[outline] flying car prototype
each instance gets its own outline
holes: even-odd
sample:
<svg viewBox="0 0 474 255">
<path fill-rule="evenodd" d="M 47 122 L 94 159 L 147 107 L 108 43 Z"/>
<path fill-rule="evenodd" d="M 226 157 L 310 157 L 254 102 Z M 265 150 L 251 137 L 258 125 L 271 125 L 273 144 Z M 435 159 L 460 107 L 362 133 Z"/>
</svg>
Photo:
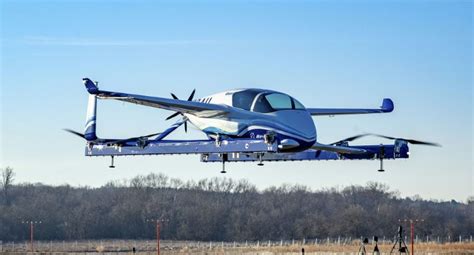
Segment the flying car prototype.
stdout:
<svg viewBox="0 0 474 255">
<path fill-rule="evenodd" d="M 363 134 L 354 136 L 329 144 L 318 143 L 316 128 L 312 117 L 354 114 L 388 113 L 393 111 L 394 105 L 391 99 L 385 98 L 380 108 L 376 109 L 312 108 L 307 108 L 295 98 L 280 92 L 263 89 L 239 89 L 227 91 L 194 100 L 195 89 L 186 100 L 181 100 L 171 92 L 172 98 L 166 98 L 100 90 L 97 83 L 85 77 L 83 81 L 89 95 L 86 123 L 84 134 L 69 129 L 65 130 L 85 139 L 87 143 L 85 156 L 111 156 L 112 162 L 110 167 L 114 167 L 114 156 L 177 154 L 201 154 L 201 162 L 222 162 L 222 173 L 225 173 L 225 162 L 247 162 L 258 161 L 261 166 L 264 161 L 325 160 L 371 160 L 376 159 L 380 161 L 379 171 L 383 171 L 383 159 L 409 158 L 408 143 L 414 144 L 439 146 L 435 143 L 371 134 Z M 111 99 L 173 111 L 167 120 L 180 116 L 179 120 L 163 132 L 122 139 L 105 139 L 97 137 L 96 128 L 97 99 Z M 193 140 L 169 140 L 165 138 L 183 124 L 187 133 L 188 122 L 206 134 L 209 139 Z M 355 140 L 369 135 L 394 140 L 394 144 L 382 145 L 348 145 Z"/>
</svg>

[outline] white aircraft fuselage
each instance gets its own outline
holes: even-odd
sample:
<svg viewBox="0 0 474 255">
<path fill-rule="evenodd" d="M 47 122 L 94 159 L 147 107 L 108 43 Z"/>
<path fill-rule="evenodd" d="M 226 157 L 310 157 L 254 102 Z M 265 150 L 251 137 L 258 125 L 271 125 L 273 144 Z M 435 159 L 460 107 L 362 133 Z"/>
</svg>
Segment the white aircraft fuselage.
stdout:
<svg viewBox="0 0 474 255">
<path fill-rule="evenodd" d="M 295 99 L 286 94 L 270 90 L 254 89 L 240 89 L 215 94 L 196 100 L 199 102 L 224 105 L 228 106 L 229 110 L 227 114 L 205 115 L 200 115 L 184 113 L 185 117 L 195 126 L 211 137 L 222 136 L 241 138 L 262 138 L 266 135 L 270 134 L 279 141 L 280 148 L 284 150 L 304 150 L 311 147 L 315 143 L 317 138 L 315 125 L 311 116 L 306 110 L 304 106 Z"/>
<path fill-rule="evenodd" d="M 128 139 L 99 139 L 96 135 L 96 98 L 107 99 L 112 99 L 152 107 L 163 109 L 176 112 L 166 119 L 181 115 L 185 117 L 160 135 L 156 139 L 160 140 L 184 123 L 186 131 L 187 120 L 210 137 L 214 139 L 226 138 L 236 138 L 263 139 L 267 142 L 276 142 L 280 151 L 303 151 L 309 148 L 319 150 L 334 151 L 342 153 L 365 153 L 365 150 L 318 143 L 316 128 L 311 116 L 322 116 L 354 114 L 384 113 L 393 111 L 394 107 L 391 99 L 385 97 L 379 109 L 341 108 L 306 108 L 297 100 L 286 94 L 276 91 L 261 89 L 236 89 L 215 94 L 197 100 L 193 100 L 195 89 L 187 100 L 180 100 L 172 93 L 172 99 L 167 98 L 100 90 L 97 85 L 88 78 L 83 78 L 84 84 L 90 95 L 84 134 L 73 132 L 90 142 L 113 143 L 122 143 L 139 140 L 137 137 Z"/>
</svg>

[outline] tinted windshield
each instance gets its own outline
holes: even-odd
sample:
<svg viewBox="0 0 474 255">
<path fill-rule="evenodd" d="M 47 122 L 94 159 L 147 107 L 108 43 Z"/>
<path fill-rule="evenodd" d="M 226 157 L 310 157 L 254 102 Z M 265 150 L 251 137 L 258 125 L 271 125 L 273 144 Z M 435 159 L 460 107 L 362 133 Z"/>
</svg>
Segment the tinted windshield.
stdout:
<svg viewBox="0 0 474 255">
<path fill-rule="evenodd" d="M 266 113 L 280 110 L 299 109 L 305 109 L 301 103 L 287 95 L 279 93 L 270 93 L 268 94 L 264 94 L 259 96 L 255 102 L 253 109 L 254 112 Z"/>
<path fill-rule="evenodd" d="M 265 98 L 273 109 L 275 110 L 288 109 L 292 109 L 292 101 L 290 97 L 286 95 L 277 93 L 274 93 L 263 96 L 265 97 Z"/>
</svg>

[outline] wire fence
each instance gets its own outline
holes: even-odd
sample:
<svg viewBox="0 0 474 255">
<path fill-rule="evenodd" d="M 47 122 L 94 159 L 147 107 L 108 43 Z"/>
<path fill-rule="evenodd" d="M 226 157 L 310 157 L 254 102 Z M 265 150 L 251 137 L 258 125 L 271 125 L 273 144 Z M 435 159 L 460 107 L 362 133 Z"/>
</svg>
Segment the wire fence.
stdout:
<svg viewBox="0 0 474 255">
<path fill-rule="evenodd" d="M 164 240 L 160 241 L 160 251 L 176 251 L 185 250 L 189 251 L 196 250 L 205 250 L 241 248 L 252 248 L 256 249 L 268 247 L 318 246 L 323 246 L 327 245 L 336 246 L 355 246 L 360 245 L 362 238 L 344 237 L 312 238 L 298 240 L 274 240 L 252 241 L 227 242 L 205 241 L 180 241 Z M 66 241 L 50 241 L 38 240 L 33 242 L 33 251 L 38 252 L 134 252 L 155 252 L 157 248 L 157 240 L 88 240 Z M 434 244 L 457 243 L 473 243 L 472 235 L 468 236 L 460 236 L 456 237 L 446 236 L 442 237 L 436 236 L 415 237 L 414 244 Z M 4 242 L 0 241 L 0 252 L 30 252 L 32 249 L 30 241 L 14 242 Z M 379 237 L 378 245 L 388 245 L 393 244 L 395 238 Z M 405 240 L 408 245 L 409 237 L 405 235 Z M 369 244 L 374 244 L 372 239 Z"/>
</svg>

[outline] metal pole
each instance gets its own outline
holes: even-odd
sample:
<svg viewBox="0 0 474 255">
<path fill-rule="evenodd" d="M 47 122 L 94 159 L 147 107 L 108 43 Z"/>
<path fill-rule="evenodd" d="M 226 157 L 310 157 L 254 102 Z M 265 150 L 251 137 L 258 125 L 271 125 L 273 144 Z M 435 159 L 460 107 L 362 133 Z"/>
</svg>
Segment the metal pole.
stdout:
<svg viewBox="0 0 474 255">
<path fill-rule="evenodd" d="M 32 220 L 30 223 L 30 242 L 31 252 L 34 252 L 33 240 L 34 238 L 33 234 L 34 230 L 34 226 Z"/>
<path fill-rule="evenodd" d="M 412 220 L 410 220 L 410 225 L 411 231 L 410 229 L 411 235 L 411 254 L 414 255 L 414 221 Z"/>
<path fill-rule="evenodd" d="M 157 255 L 160 255 L 160 223 L 158 219 L 156 222 L 156 227 L 157 243 Z"/>
</svg>

